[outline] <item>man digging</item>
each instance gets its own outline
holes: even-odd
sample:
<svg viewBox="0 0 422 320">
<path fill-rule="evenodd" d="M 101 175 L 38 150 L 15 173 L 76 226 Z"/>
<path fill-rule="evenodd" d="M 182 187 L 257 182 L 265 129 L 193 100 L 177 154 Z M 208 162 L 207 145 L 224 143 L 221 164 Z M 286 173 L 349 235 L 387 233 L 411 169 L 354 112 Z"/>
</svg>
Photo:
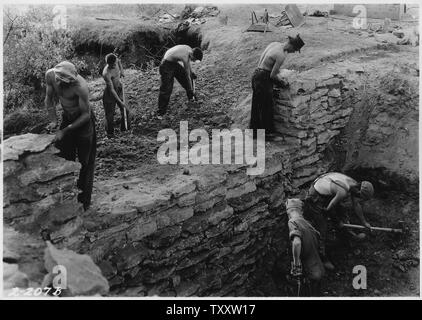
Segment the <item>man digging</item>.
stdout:
<svg viewBox="0 0 422 320">
<path fill-rule="evenodd" d="M 168 105 L 173 88 L 174 77 L 186 91 L 189 101 L 194 101 L 196 96 L 193 79 L 196 79 L 196 75 L 192 71 L 190 61 L 202 61 L 203 53 L 200 48 L 196 48 L 192 49 L 189 45 L 177 45 L 167 50 L 161 62 L 159 69 L 161 77 L 161 82 L 158 105 L 158 116 L 162 116 L 166 114 Z"/>
<path fill-rule="evenodd" d="M 367 181 L 358 182 L 344 174 L 335 172 L 331 172 L 320 176 L 312 183 L 306 197 L 306 216 L 314 225 L 321 235 L 321 255 L 326 269 L 333 270 L 334 266 L 328 259 L 325 246 L 326 242 L 328 223 L 328 218 L 332 219 L 336 225 L 337 229 L 341 228 L 342 224 L 348 220 L 345 210 L 341 205 L 347 198 L 351 199 L 354 211 L 364 227 L 371 232 L 371 226 L 366 220 L 363 213 L 361 202 L 372 199 L 374 191 L 372 184 Z M 356 234 L 351 231 L 347 231 L 352 237 L 359 240 L 364 238 L 365 234 Z"/>
<path fill-rule="evenodd" d="M 55 139 L 57 148 L 60 150 L 60 156 L 64 157 L 66 160 L 75 161 L 77 155 L 78 159 L 81 164 L 81 168 L 77 185 L 82 192 L 78 195 L 78 201 L 82 203 L 85 210 L 89 208 L 91 200 L 96 152 L 96 135 L 94 114 L 89 104 L 89 94 L 87 82 L 78 74 L 75 66 L 69 62 L 65 61 L 56 65 L 53 69 L 49 69 L 46 73 L 45 77 L 46 81 L 46 94 L 45 103 L 51 123 L 47 127 L 48 131 L 57 128 L 57 118 L 55 100 L 57 96 L 63 109 L 61 127 L 56 133 Z"/>
<path fill-rule="evenodd" d="M 103 103 L 105 114 L 105 126 L 108 138 L 114 137 L 114 117 L 116 104 L 118 105 L 121 113 L 121 131 L 125 131 L 130 128 L 129 111 L 125 102 L 124 87 L 120 79 L 123 75 L 123 69 L 119 60 L 115 54 L 111 53 L 105 56 L 105 58 L 107 65 L 104 67 L 102 75 L 106 85 L 103 96 Z"/>
<path fill-rule="evenodd" d="M 286 86 L 287 84 L 277 76 L 279 74 L 280 68 L 284 62 L 288 53 L 293 53 L 300 50 L 305 44 L 298 34 L 295 38 L 289 36 L 286 44 L 275 42 L 270 43 L 261 55 L 257 68 L 252 77 L 252 86 L 253 92 L 250 123 L 249 128 L 254 130 L 254 138 L 256 135 L 256 129 L 265 129 L 266 133 L 266 139 L 271 140 L 275 138 L 274 132 L 273 113 L 273 108 L 274 104 L 273 97 L 273 83 L 277 84 L 281 86 Z"/>
</svg>

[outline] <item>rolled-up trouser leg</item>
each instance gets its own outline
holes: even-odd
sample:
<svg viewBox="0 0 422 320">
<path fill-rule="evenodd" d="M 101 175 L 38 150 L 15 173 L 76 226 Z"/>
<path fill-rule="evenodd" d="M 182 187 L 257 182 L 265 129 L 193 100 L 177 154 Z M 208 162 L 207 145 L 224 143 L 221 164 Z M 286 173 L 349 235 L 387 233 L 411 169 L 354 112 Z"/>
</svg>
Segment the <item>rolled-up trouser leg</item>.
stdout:
<svg viewBox="0 0 422 320">
<path fill-rule="evenodd" d="M 168 63 L 164 63 L 160 65 L 159 71 L 161 76 L 161 82 L 158 103 L 158 113 L 162 115 L 166 113 L 168 105 L 172 91 L 174 82 L 174 67 Z"/>
</svg>

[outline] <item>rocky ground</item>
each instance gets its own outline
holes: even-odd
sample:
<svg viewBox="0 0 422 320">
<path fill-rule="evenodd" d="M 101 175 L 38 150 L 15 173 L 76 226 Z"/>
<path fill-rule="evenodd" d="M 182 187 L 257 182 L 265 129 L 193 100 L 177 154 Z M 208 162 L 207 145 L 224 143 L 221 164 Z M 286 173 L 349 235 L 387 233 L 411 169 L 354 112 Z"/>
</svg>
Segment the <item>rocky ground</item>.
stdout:
<svg viewBox="0 0 422 320">
<path fill-rule="evenodd" d="M 351 241 L 346 244 L 336 238 L 334 229 L 330 230 L 328 247 L 331 251 L 331 260 L 337 269 L 328 273 L 322 285 L 323 296 L 330 297 L 347 296 L 354 297 L 373 296 L 391 296 L 395 297 L 408 296 L 419 296 L 419 199 L 417 194 L 387 192 L 382 194 L 366 205 L 366 215 L 372 226 L 397 227 L 401 225 L 405 226 L 403 235 L 375 231 L 367 236 L 365 240 L 359 242 Z M 258 274 L 255 280 L 256 286 L 253 294 L 260 296 L 278 296 L 286 294 L 286 282 L 289 289 L 288 294 L 295 295 L 296 283 L 290 279 L 280 278 L 275 270 L 270 278 L 269 273 Z M 367 289 L 357 290 L 353 288 L 353 278 L 357 275 L 353 273 L 353 268 L 359 265 L 366 267 L 367 273 Z M 398 224 L 399 220 L 403 221 L 403 224 Z"/>
<path fill-rule="evenodd" d="M 242 32 L 249 26 L 249 14 L 247 10 L 234 14 L 235 10 L 229 7 L 225 13 L 229 15 L 228 26 L 220 25 L 217 18 L 203 25 L 204 40 L 213 44 L 205 53 L 203 62 L 193 67 L 198 77 L 196 84 L 199 102 L 188 104 L 184 90 L 176 83 L 172 95 L 167 115 L 161 120 L 155 116 L 157 105 L 160 80 L 157 67 L 146 70 L 127 70 L 123 81 L 126 88 L 128 105 L 133 112 L 132 129 L 122 134 L 117 128 L 115 139 L 106 139 L 104 129 L 104 115 L 102 104 L 103 79 L 97 78 L 89 81 L 91 101 L 97 119 L 98 147 L 94 195 L 101 192 L 99 185 L 112 177 L 117 178 L 126 176 L 129 171 L 150 167 L 157 168 L 156 151 L 160 145 L 156 140 L 158 131 L 164 128 L 178 129 L 181 120 L 189 120 L 189 129 L 202 128 L 209 130 L 217 128 L 229 128 L 234 122 L 233 110 L 250 92 L 250 79 L 261 52 L 269 42 L 282 40 L 299 32 L 306 42 L 301 54 L 291 55 L 286 62 L 286 68 L 305 70 L 333 61 L 346 62 L 350 59 L 360 59 L 363 65 L 371 64 L 371 60 L 387 54 L 392 61 L 407 63 L 419 72 L 417 61 L 418 48 L 403 46 L 393 49 L 389 44 L 394 41 L 391 34 L 379 34 L 354 30 L 349 19 L 333 19 L 309 17 L 306 24 L 298 30 L 273 28 L 268 34 Z M 330 242 L 334 247 L 333 262 L 337 268 L 335 272 L 328 274 L 324 287 L 324 296 L 407 296 L 419 294 L 419 200 L 417 196 L 391 192 L 380 196 L 371 203 L 367 219 L 375 226 L 392 226 L 399 220 L 403 220 L 408 229 L 401 238 L 375 231 L 362 243 L 354 243 L 349 247 L 338 247 L 335 241 Z M 266 272 L 256 274 L 256 288 L 252 295 L 261 296 L 277 296 L 284 295 L 277 283 L 284 283 L 285 279 L 278 279 L 276 269 L 271 275 Z M 20 241 L 30 246 L 32 242 L 35 248 L 29 256 L 24 249 L 20 254 L 25 257 L 20 268 L 37 279 L 41 276 L 38 271 L 27 271 L 33 263 L 35 268 L 41 263 L 32 253 L 40 251 L 43 243 L 22 238 Z M 368 290 L 357 291 L 352 288 L 352 270 L 354 265 L 365 265 L 368 271 Z M 116 125 L 119 121 L 118 108 L 116 108 Z M 176 166 L 173 170 L 181 170 Z M 10 239 L 17 238 L 11 235 Z"/>
</svg>

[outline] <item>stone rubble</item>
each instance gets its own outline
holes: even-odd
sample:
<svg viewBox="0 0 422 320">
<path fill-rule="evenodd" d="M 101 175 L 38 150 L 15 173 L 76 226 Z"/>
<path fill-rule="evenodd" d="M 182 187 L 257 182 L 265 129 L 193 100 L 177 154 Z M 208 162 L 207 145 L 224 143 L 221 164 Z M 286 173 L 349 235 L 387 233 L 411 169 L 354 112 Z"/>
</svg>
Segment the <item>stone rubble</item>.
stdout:
<svg viewBox="0 0 422 320">
<path fill-rule="evenodd" d="M 81 255 L 67 249 L 58 249 L 48 241 L 44 257 L 45 267 L 48 272 L 41 287 L 51 287 L 55 285 L 54 278 L 57 277 L 63 276 L 65 280 L 61 281 L 57 280 L 57 286 L 63 285 L 63 296 L 83 296 L 106 295 L 110 289 L 107 281 L 103 276 L 99 267 L 94 264 L 91 258 L 87 255 Z M 64 269 L 56 269 L 57 266 Z"/>
</svg>

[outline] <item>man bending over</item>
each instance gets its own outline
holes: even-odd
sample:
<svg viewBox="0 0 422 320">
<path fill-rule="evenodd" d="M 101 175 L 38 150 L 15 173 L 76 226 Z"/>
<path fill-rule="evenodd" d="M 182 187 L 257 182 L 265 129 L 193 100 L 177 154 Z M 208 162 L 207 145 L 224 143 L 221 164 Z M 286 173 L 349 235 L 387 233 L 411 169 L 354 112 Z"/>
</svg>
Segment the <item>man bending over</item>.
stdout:
<svg viewBox="0 0 422 320">
<path fill-rule="evenodd" d="M 262 54 L 259 61 L 258 66 L 252 77 L 252 86 L 253 92 L 250 125 L 249 124 L 250 129 L 266 129 L 266 138 L 270 140 L 274 137 L 273 108 L 274 104 L 273 99 L 273 83 L 276 83 L 280 85 L 286 85 L 282 80 L 277 77 L 279 73 L 280 69 L 284 62 L 288 53 L 293 53 L 300 50 L 304 45 L 304 43 L 298 34 L 295 38 L 288 36 L 288 42 L 284 44 L 277 42 L 273 42 L 269 44 Z M 254 137 L 256 134 L 256 130 L 254 130 Z"/>
<path fill-rule="evenodd" d="M 361 203 L 372 198 L 374 193 L 374 189 L 371 183 L 367 181 L 358 182 L 352 178 L 344 174 L 336 172 L 329 172 L 317 178 L 311 185 L 306 198 L 306 215 L 313 223 L 321 235 L 321 254 L 325 266 L 329 271 L 335 268 L 328 259 L 326 251 L 326 242 L 328 222 L 328 218 L 332 219 L 336 227 L 340 228 L 342 222 L 348 222 L 347 214 L 341 204 L 350 198 L 355 213 L 362 224 L 370 231 L 371 226 L 364 216 Z M 362 238 L 350 230 L 348 233 L 356 238 Z"/>
<path fill-rule="evenodd" d="M 200 48 L 195 48 L 193 49 L 187 45 L 177 45 L 167 50 L 161 62 L 159 69 L 161 77 L 161 82 L 158 105 L 158 115 L 161 116 L 166 113 L 172 91 L 175 78 L 186 91 L 189 101 L 193 100 L 195 96 L 193 85 L 193 79 L 196 79 L 196 75 L 192 71 L 190 61 L 202 61 L 203 53 Z"/>
<path fill-rule="evenodd" d="M 61 127 L 56 133 L 56 146 L 60 151 L 60 155 L 67 160 L 75 161 L 77 154 L 81 167 L 77 186 L 82 191 L 78 196 L 78 201 L 82 203 L 85 210 L 89 208 L 91 200 L 96 152 L 96 135 L 94 114 L 89 104 L 89 94 L 87 82 L 78 74 L 75 66 L 69 62 L 65 61 L 56 65 L 53 69 L 49 69 L 46 73 L 45 77 L 46 81 L 46 94 L 45 103 L 51 123 L 46 127 L 50 130 L 57 128 L 57 119 L 56 108 L 54 100 L 57 96 L 63 109 Z"/>
</svg>

